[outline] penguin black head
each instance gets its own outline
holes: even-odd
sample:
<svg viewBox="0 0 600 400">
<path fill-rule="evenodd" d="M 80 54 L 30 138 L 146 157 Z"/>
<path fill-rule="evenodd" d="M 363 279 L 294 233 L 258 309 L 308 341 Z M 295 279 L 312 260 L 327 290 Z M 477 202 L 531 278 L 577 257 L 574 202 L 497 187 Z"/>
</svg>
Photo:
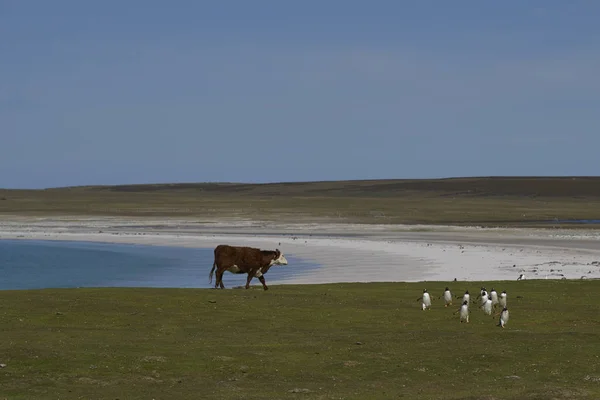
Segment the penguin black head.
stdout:
<svg viewBox="0 0 600 400">
<path fill-rule="evenodd" d="M 463 300 L 463 305 L 468 305 L 468 301 L 466 299 L 464 302 Z"/>
<path fill-rule="evenodd" d="M 446 286 L 445 291 L 448 291 L 450 289 L 447 287 Z"/>
<path fill-rule="evenodd" d="M 423 293 L 426 293 L 427 291 L 427 289 L 425 289 L 424 288 Z"/>
<path fill-rule="evenodd" d="M 467 290 L 466 289 L 465 294 L 469 294 L 469 291 Z"/>
<path fill-rule="evenodd" d="M 506 294 L 506 290 L 503 290 L 502 293 Z"/>
<path fill-rule="evenodd" d="M 507 311 L 507 307 L 504 307 L 503 310 L 503 312 Z"/>
<path fill-rule="evenodd" d="M 493 287 L 491 288 L 491 292 L 494 292 L 495 291 Z"/>
</svg>

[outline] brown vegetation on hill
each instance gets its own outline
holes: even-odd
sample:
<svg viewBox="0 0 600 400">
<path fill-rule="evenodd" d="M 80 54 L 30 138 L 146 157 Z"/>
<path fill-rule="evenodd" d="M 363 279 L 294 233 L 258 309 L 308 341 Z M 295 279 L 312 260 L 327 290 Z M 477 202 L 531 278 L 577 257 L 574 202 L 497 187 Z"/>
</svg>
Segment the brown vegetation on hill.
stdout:
<svg viewBox="0 0 600 400">
<path fill-rule="evenodd" d="M 419 180 L 372 180 L 270 183 L 260 184 L 232 183 L 196 183 L 66 187 L 41 190 L 0 190 L 0 213 L 24 215 L 115 215 L 139 217 L 154 216 L 171 216 L 200 219 L 239 218 L 293 222 L 311 222 L 396 223 L 506 225 L 541 224 L 548 227 L 547 221 L 590 219 L 600 219 L 600 177 L 481 177 Z"/>
</svg>

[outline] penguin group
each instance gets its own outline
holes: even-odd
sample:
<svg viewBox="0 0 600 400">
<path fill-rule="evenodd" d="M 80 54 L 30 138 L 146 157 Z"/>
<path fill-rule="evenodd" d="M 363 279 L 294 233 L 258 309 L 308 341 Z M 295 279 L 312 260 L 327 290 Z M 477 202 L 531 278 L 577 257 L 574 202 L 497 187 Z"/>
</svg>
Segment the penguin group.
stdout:
<svg viewBox="0 0 600 400">
<path fill-rule="evenodd" d="M 507 306 L 507 294 L 505 289 L 500 294 L 492 287 L 489 293 L 485 287 L 481 287 L 479 293 L 474 302 L 479 301 L 478 308 L 482 310 L 485 315 L 492 315 L 493 311 L 500 307 L 500 311 L 494 314 L 492 318 L 499 317 L 497 326 L 504 328 L 509 320 L 509 312 Z M 456 299 L 461 299 L 461 306 L 453 314 L 459 313 L 459 319 L 461 323 L 469 323 L 471 300 L 471 295 L 467 289 L 462 296 L 457 296 Z M 427 289 L 424 289 L 421 297 L 416 300 L 421 302 L 421 307 L 423 311 L 430 310 L 432 305 L 431 296 Z M 444 307 L 446 308 L 452 305 L 454 297 L 449 287 L 445 287 L 444 293 L 437 298 L 444 299 Z"/>
</svg>

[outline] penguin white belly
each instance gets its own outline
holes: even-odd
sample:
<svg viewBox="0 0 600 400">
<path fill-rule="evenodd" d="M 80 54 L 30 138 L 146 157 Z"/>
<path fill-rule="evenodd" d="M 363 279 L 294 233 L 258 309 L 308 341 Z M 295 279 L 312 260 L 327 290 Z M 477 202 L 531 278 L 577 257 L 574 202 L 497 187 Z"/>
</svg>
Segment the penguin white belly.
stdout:
<svg viewBox="0 0 600 400">
<path fill-rule="evenodd" d="M 446 291 L 445 293 L 444 291 L 444 299 L 446 303 L 450 303 L 452 300 L 452 295 L 450 291 Z"/>
<path fill-rule="evenodd" d="M 483 306 L 484 313 L 488 315 L 491 315 L 492 313 L 492 304 L 491 300 L 488 300 Z"/>
<path fill-rule="evenodd" d="M 481 297 L 481 306 L 485 305 L 486 301 L 487 303 L 488 298 L 488 297 L 489 296 L 485 295 Z"/>
<path fill-rule="evenodd" d="M 509 317 L 509 312 L 507 311 L 503 311 L 501 314 L 499 324 L 502 327 L 504 327 L 508 321 Z"/>
<path fill-rule="evenodd" d="M 492 303 L 493 305 L 498 304 L 499 301 L 498 296 L 496 292 L 492 292 L 491 297 Z"/>
<path fill-rule="evenodd" d="M 469 294 L 465 294 L 463 297 L 463 302 L 466 301 L 468 302 L 466 303 L 470 303 L 470 296 Z"/>
<path fill-rule="evenodd" d="M 431 299 L 429 294 L 424 292 L 422 302 L 422 307 L 423 309 L 427 308 L 431 306 Z"/>
<path fill-rule="evenodd" d="M 469 322 L 469 315 L 468 306 L 465 306 L 463 305 L 460 310 L 460 320 L 463 321 Z"/>
<path fill-rule="evenodd" d="M 506 307 L 507 303 L 507 299 L 506 296 L 501 296 L 499 299 L 499 303 L 502 307 Z"/>
</svg>

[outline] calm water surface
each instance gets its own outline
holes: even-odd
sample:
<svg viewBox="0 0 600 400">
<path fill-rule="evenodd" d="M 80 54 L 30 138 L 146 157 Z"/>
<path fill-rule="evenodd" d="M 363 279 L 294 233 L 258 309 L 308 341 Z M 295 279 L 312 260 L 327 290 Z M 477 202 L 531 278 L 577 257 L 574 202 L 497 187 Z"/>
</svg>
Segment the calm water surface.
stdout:
<svg viewBox="0 0 600 400">
<path fill-rule="evenodd" d="M 175 247 L 84 242 L 21 240 L 0 240 L 0 290 L 15 289 L 62 288 L 75 287 L 158 287 L 203 288 L 213 287 L 208 282 L 208 275 L 212 266 L 214 256 L 212 248 L 185 248 Z M 280 267 L 274 265 L 265 276 L 267 282 L 289 278 L 308 269 L 318 268 L 318 265 L 286 254 L 289 265 Z M 226 272 L 223 279 L 227 288 L 245 284 L 245 275 L 236 275 Z M 251 284 L 260 284 L 255 278 Z"/>
</svg>

